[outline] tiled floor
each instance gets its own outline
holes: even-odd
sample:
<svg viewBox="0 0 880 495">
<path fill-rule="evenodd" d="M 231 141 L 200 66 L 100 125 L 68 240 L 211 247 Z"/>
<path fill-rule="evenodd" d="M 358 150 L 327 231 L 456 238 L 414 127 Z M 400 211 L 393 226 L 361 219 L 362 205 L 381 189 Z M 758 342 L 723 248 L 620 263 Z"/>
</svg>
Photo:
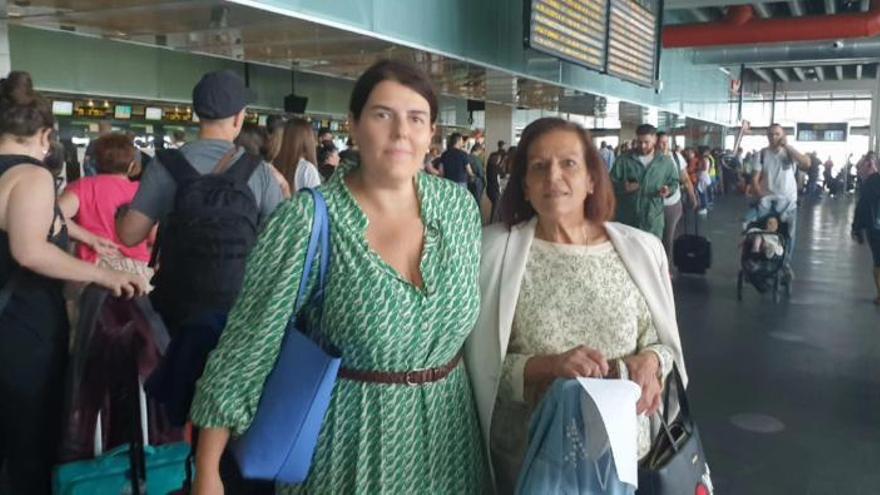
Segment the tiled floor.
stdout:
<svg viewBox="0 0 880 495">
<path fill-rule="evenodd" d="M 736 300 L 736 278 L 738 267 L 739 216 L 745 211 L 746 201 L 738 196 L 723 199 L 702 226 L 713 244 L 714 264 L 707 276 L 679 276 L 675 282 L 678 316 L 691 383 L 689 397 L 702 435 L 717 491 L 721 495 L 800 494 L 880 494 L 880 309 L 872 305 L 873 290 L 869 249 L 850 240 L 849 227 L 855 202 L 853 198 L 807 200 L 800 208 L 797 252 L 794 259 L 795 278 L 792 297 L 776 304 L 769 295 L 762 296 L 746 285 L 742 303 Z"/>
</svg>

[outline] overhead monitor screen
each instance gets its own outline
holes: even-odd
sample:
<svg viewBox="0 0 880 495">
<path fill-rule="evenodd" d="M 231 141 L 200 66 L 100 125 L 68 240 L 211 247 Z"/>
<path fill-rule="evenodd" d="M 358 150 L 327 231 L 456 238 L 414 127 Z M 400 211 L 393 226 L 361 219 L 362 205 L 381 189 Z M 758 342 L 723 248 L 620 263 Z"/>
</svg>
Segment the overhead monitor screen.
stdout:
<svg viewBox="0 0 880 495">
<path fill-rule="evenodd" d="M 145 120 L 161 120 L 163 115 L 162 108 L 160 107 L 146 107 L 145 112 Z"/>
<path fill-rule="evenodd" d="M 52 112 L 54 115 L 65 116 L 70 116 L 73 114 L 73 110 L 74 106 L 72 101 L 60 101 L 56 100 L 52 102 Z"/>
<path fill-rule="evenodd" d="M 609 37 L 606 72 L 611 75 L 645 86 L 652 86 L 655 76 L 658 36 L 657 16 L 659 11 L 657 0 L 610 0 L 610 10 Z"/>
<path fill-rule="evenodd" d="M 114 118 L 116 119 L 123 120 L 127 120 L 131 118 L 132 112 L 132 107 L 129 105 L 115 105 Z"/>
<path fill-rule="evenodd" d="M 605 45 L 607 25 L 607 0 L 527 0 L 528 46 L 534 49 L 580 65 L 599 70 L 604 68 L 606 60 Z"/>
<path fill-rule="evenodd" d="M 847 141 L 848 129 L 847 123 L 843 122 L 841 123 L 797 123 L 796 133 L 798 141 L 817 142 L 843 142 Z"/>
</svg>

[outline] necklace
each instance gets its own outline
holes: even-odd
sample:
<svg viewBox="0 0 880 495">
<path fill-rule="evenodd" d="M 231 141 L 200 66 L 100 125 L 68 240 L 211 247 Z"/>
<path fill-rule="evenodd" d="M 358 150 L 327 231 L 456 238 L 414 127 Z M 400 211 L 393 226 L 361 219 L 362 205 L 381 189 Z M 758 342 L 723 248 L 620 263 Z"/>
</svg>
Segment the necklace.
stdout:
<svg viewBox="0 0 880 495">
<path fill-rule="evenodd" d="M 579 245 L 591 246 L 605 241 L 607 237 L 603 229 L 599 228 L 597 233 L 590 237 L 589 226 L 590 225 L 586 224 L 577 229 L 582 234 L 580 242 L 569 242 L 565 239 L 558 239 L 554 236 L 547 233 L 545 228 L 539 221 L 537 228 L 536 236 L 540 239 L 550 242 Z M 560 233 L 565 234 L 564 229 Z"/>
</svg>

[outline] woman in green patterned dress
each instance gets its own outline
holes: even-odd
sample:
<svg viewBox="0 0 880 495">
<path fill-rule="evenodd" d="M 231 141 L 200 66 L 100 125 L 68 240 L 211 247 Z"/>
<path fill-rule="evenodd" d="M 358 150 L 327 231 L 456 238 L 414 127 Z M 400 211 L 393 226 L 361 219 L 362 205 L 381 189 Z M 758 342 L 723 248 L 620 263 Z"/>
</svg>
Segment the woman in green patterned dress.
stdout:
<svg viewBox="0 0 880 495">
<path fill-rule="evenodd" d="M 355 84 L 350 105 L 352 133 L 359 145 L 361 163 L 342 165 L 327 184 L 320 186 L 330 213 L 332 254 L 321 327 L 323 337 L 342 352 L 342 366 L 322 428 L 308 481 L 302 486 L 277 486 L 278 493 L 465 494 L 481 492 L 488 475 L 469 381 L 461 361 L 461 346 L 472 328 L 479 310 L 478 268 L 480 243 L 480 215 L 466 189 L 419 171 L 435 129 L 437 102 L 429 81 L 421 72 L 404 64 L 383 60 L 367 70 Z M 314 210 L 310 194 L 298 194 L 276 211 L 251 254 L 242 294 L 198 384 L 191 415 L 194 424 L 202 428 L 198 443 L 195 494 L 218 494 L 224 489 L 218 467 L 229 436 L 244 433 L 253 418 L 265 380 L 274 363 L 293 304 L 304 261 Z M 315 329 L 315 308 L 307 308 L 305 315 Z"/>
</svg>

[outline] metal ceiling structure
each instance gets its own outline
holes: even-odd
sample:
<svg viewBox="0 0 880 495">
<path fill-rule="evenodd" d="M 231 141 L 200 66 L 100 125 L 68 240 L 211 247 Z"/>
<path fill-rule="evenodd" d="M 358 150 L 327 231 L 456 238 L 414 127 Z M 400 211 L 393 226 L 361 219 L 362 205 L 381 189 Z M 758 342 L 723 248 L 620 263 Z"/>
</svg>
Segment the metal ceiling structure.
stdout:
<svg viewBox="0 0 880 495">
<path fill-rule="evenodd" d="M 721 46 L 713 47 L 696 47 L 694 55 L 695 63 L 726 66 L 733 74 L 738 74 L 741 66 L 746 69 L 741 77 L 744 83 L 780 83 L 814 81 L 822 81 L 829 85 L 837 81 L 854 81 L 880 78 L 880 38 L 833 39 L 814 41 Z M 817 21 L 831 20 L 826 16 L 850 16 L 870 12 L 870 0 L 795 0 L 755 3 L 738 0 L 667 0 L 666 26 L 675 26 L 685 24 L 725 22 L 728 13 L 743 7 L 730 8 L 739 5 L 749 5 L 757 20 L 802 18 Z M 809 33 L 815 37 L 822 37 L 821 33 Z"/>
<path fill-rule="evenodd" d="M 429 74 L 442 94 L 537 109 L 558 110 L 560 98 L 580 93 L 549 84 L 514 76 L 448 57 L 411 48 L 340 29 L 218 0 L 76 0 L 29 0 L 8 3 L 8 18 L 11 23 L 32 27 L 68 31 L 110 39 L 209 55 L 346 79 L 354 79 L 376 60 L 382 58 L 402 59 L 419 66 Z"/>
</svg>

